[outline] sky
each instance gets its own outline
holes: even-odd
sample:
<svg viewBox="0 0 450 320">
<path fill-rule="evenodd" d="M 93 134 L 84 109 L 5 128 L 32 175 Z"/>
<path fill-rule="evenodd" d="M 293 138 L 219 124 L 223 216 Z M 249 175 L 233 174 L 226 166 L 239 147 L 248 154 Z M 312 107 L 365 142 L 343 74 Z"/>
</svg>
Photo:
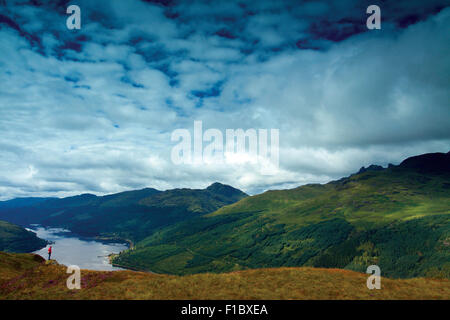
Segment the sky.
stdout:
<svg viewBox="0 0 450 320">
<path fill-rule="evenodd" d="M 147 187 L 163 190 L 174 188 L 203 188 L 216 181 L 231 185 L 252 195 L 270 189 L 290 188 L 309 183 L 323 183 L 357 172 L 361 166 L 397 164 L 407 157 L 429 152 L 449 152 L 450 142 L 450 1 L 305 1 L 234 1 L 129 0 L 31 1 L 0 0 L 0 200 L 32 196 L 65 196 L 87 193 L 100 195 Z M 228 129 L 279 129 L 279 166 L 273 175 L 263 175 L 254 163 L 175 164 L 171 158 L 171 151 L 176 143 L 170 139 L 175 129 L 193 130 L 194 121 L 202 121 L 204 130 L 211 128 L 224 132 Z M 81 8 L 81 29 L 68 30 L 66 8 L 73 3 Z M 366 8 L 373 3 L 381 8 L 381 29 L 368 30 Z"/>
</svg>

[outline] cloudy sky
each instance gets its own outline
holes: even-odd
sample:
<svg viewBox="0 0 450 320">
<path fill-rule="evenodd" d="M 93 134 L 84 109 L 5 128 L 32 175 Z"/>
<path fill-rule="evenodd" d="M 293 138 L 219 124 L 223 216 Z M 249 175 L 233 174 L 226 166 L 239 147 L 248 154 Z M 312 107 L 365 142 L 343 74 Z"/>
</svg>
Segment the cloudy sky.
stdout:
<svg viewBox="0 0 450 320">
<path fill-rule="evenodd" d="M 0 1 L 0 200 L 23 196 L 63 196 L 84 193 L 104 194 L 146 187 L 165 189 L 179 187 L 204 187 L 215 181 L 230 184 L 252 194 L 268 189 L 293 187 L 307 183 L 326 182 L 355 172 L 363 165 L 397 163 L 406 157 L 427 152 L 449 152 L 450 141 L 450 1 L 266 1 L 97 0 L 63 1 Z M 176 143 L 171 141 L 172 130 L 183 128 L 193 131 L 194 120 L 202 120 L 204 129 L 279 129 L 280 163 L 276 175 L 263 175 L 255 164 L 226 164 L 174 165 L 169 154 Z M 66 9 L 71 3 L 81 7 L 81 30 L 68 30 Z M 366 9 L 372 3 L 381 7 L 381 30 L 368 30 Z"/>
</svg>

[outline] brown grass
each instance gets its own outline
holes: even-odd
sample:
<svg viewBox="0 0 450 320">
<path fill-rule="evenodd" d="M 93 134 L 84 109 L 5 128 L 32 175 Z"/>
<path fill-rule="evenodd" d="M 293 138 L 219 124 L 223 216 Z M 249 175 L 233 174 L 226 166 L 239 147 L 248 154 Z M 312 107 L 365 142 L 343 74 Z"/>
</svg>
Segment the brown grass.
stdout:
<svg viewBox="0 0 450 320">
<path fill-rule="evenodd" d="M 81 290 L 69 290 L 66 286 L 66 266 L 47 264 L 33 260 L 32 255 L 17 255 L 0 253 L 0 299 L 169 299 L 243 299 L 365 299 L 450 299 L 450 281 L 445 279 L 428 279 L 420 278 L 401 280 L 382 278 L 380 290 L 370 290 L 365 286 L 368 275 L 340 269 L 296 268 L 255 269 L 224 274 L 200 274 L 185 276 L 155 275 L 141 272 L 125 271 L 106 272 L 82 270 Z"/>
</svg>

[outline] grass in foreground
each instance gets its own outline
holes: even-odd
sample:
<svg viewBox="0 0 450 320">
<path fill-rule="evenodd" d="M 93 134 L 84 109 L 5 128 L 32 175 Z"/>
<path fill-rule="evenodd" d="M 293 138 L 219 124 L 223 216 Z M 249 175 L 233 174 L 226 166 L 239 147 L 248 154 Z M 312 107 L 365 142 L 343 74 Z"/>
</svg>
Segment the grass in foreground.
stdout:
<svg viewBox="0 0 450 320">
<path fill-rule="evenodd" d="M 184 276 L 159 275 L 140 272 L 126 271 L 105 272 L 81 270 L 81 290 L 69 290 L 66 286 L 67 275 L 65 266 L 48 264 L 30 254 L 10 254 L 0 252 L 0 299 L 240 299 L 389 299 L 450 299 L 450 280 L 417 278 L 404 280 L 395 280 L 382 278 L 380 290 L 369 290 L 366 286 L 367 274 L 338 269 L 304 268 L 281 268 L 257 269 L 221 274 L 200 274 Z"/>
</svg>

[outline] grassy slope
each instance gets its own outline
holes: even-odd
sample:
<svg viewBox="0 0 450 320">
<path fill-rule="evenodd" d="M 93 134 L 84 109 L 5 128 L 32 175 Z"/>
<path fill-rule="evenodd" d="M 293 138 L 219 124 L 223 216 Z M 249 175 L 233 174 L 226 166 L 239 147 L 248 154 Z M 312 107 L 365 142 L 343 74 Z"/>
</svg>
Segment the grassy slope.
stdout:
<svg viewBox="0 0 450 320">
<path fill-rule="evenodd" d="M 17 277 L 21 275 L 28 270 L 30 270 L 40 265 L 46 260 L 37 255 L 31 254 L 15 254 L 3 252 L 0 252 L 0 282 L 12 278 Z"/>
<path fill-rule="evenodd" d="M 67 275 L 65 266 L 55 265 L 48 265 L 31 255 L 6 254 L 0 252 L 0 299 L 450 299 L 450 281 L 445 279 L 428 279 L 420 278 L 403 280 L 381 279 L 381 290 L 370 290 L 365 286 L 368 275 L 346 270 L 330 269 L 296 268 L 260 269 L 221 274 L 201 274 L 184 276 L 157 275 L 140 272 L 124 271 L 106 272 L 82 270 L 82 290 L 67 290 L 66 285 Z"/>
<path fill-rule="evenodd" d="M 137 244 L 134 250 L 126 252 L 115 259 L 116 263 L 164 273 L 185 274 L 200 272 L 225 272 L 250 268 L 289 266 L 306 266 L 344 268 L 363 271 L 371 264 L 378 264 L 384 274 L 393 277 L 439 276 L 450 277 L 450 201 L 449 174 L 431 175 L 397 167 L 380 171 L 369 171 L 323 185 L 309 185 L 290 190 L 270 191 L 260 195 L 249 197 L 185 224 L 180 224 L 170 227 L 147 238 Z"/>
<path fill-rule="evenodd" d="M 21 227 L 4 221 L 0 221 L 0 251 L 17 252 L 29 252 L 43 248 L 48 243 L 44 240 L 37 237 L 35 233 L 28 231 Z"/>
</svg>

